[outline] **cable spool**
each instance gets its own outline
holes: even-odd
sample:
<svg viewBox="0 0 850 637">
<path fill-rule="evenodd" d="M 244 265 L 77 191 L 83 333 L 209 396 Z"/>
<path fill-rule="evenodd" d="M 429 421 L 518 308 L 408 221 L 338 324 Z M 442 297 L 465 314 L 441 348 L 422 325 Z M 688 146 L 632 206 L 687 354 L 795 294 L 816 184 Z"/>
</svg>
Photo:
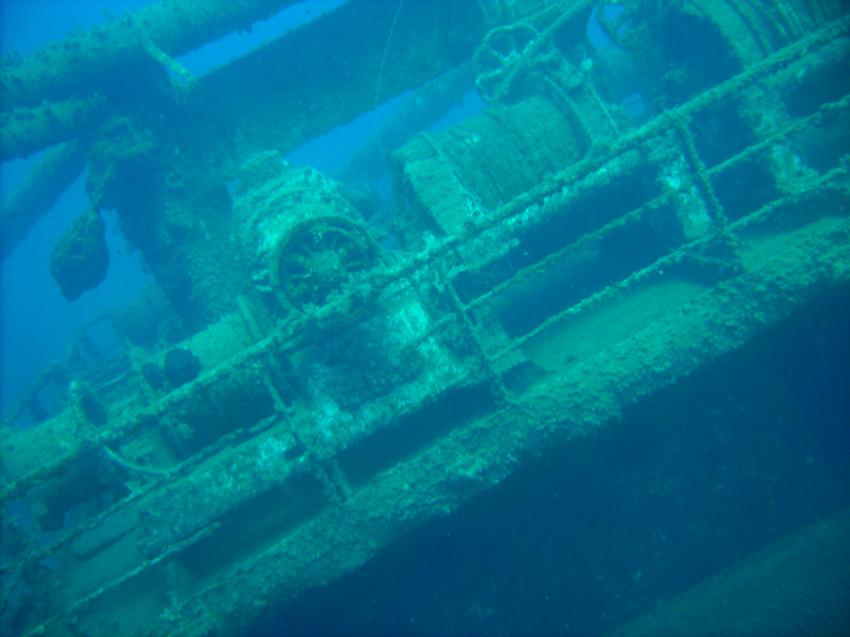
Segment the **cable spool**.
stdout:
<svg viewBox="0 0 850 637">
<path fill-rule="evenodd" d="M 467 222 L 496 208 L 538 183 L 541 175 L 556 173 L 583 157 L 588 147 L 588 136 L 574 110 L 567 105 L 560 107 L 544 97 L 531 97 L 519 103 L 506 106 L 492 106 L 481 114 L 438 134 L 421 134 L 414 138 L 393 155 L 401 182 L 414 210 L 425 217 L 427 225 L 435 225 L 445 234 L 454 234 L 461 231 Z"/>
</svg>

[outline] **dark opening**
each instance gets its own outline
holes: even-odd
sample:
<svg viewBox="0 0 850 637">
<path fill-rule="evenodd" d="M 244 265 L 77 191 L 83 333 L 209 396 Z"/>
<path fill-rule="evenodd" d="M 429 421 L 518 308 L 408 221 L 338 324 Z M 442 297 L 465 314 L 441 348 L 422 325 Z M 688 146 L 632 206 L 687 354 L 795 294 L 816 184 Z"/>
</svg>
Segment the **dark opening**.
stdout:
<svg viewBox="0 0 850 637">
<path fill-rule="evenodd" d="M 590 192 L 522 235 L 517 246 L 502 257 L 477 270 L 464 271 L 457 275 L 453 281 L 459 296 L 464 302 L 468 302 L 509 278 L 518 270 L 538 262 L 584 235 L 601 227 L 657 196 L 658 188 L 654 169 L 648 166 L 617 178 L 604 187 Z"/>
<path fill-rule="evenodd" d="M 357 443 L 339 454 L 339 464 L 350 483 L 355 487 L 364 484 L 377 474 L 411 456 L 454 428 L 473 418 L 482 416 L 493 408 L 494 402 L 490 386 L 483 384 L 452 388 L 418 411 L 401 417 L 393 427 L 385 429 Z"/>
<path fill-rule="evenodd" d="M 797 153 L 800 159 L 821 173 L 825 173 L 838 166 L 841 158 L 850 155 L 850 114 L 846 111 L 825 113 L 817 126 L 802 130 L 792 142 L 792 146 Z"/>
<path fill-rule="evenodd" d="M 799 83 L 785 92 L 785 101 L 788 111 L 792 116 L 801 118 L 816 112 L 820 106 L 826 103 L 835 101 L 850 93 L 850 72 L 848 72 L 848 60 L 845 58 L 809 71 L 805 75 Z"/>
<path fill-rule="evenodd" d="M 92 450 L 79 457 L 72 465 L 66 466 L 48 482 L 32 489 L 27 496 L 27 501 L 40 502 L 38 519 L 43 531 L 58 531 L 64 528 L 71 528 L 96 515 L 129 494 L 129 490 L 125 484 L 126 477 L 98 451 Z"/>
<path fill-rule="evenodd" d="M 223 569 L 244 559 L 250 555 L 270 547 L 283 538 L 285 534 L 315 514 L 323 505 L 326 499 L 323 484 L 312 475 L 303 474 L 295 476 L 283 486 L 258 495 L 236 507 L 221 519 L 221 525 L 213 534 L 191 546 L 180 554 L 179 561 L 197 577 L 201 579 L 208 578 Z"/>
<path fill-rule="evenodd" d="M 509 336 L 519 336 L 527 333 L 550 317 L 610 285 L 647 266 L 665 254 L 675 245 L 681 242 L 681 232 L 672 210 L 665 209 L 613 229 L 603 237 L 576 249 L 546 271 L 502 294 L 497 304 L 499 320 Z"/>
<path fill-rule="evenodd" d="M 211 386 L 196 390 L 183 402 L 174 408 L 169 418 L 173 428 L 173 435 L 181 452 L 191 454 L 196 452 L 213 443 L 226 434 L 253 425 L 275 413 L 273 401 L 260 378 L 246 374 L 238 376 L 221 377 Z"/>
<path fill-rule="evenodd" d="M 750 128 L 739 115 L 737 104 L 730 102 L 725 102 L 719 105 L 700 112 L 693 116 L 691 127 L 697 151 L 706 166 L 711 167 L 719 164 L 740 152 L 753 143 L 754 137 Z"/>
<path fill-rule="evenodd" d="M 713 186 L 717 196 L 724 208 L 728 219 L 733 221 L 757 210 L 779 196 L 772 174 L 764 160 L 753 157 L 731 166 L 713 178 Z"/>
<path fill-rule="evenodd" d="M 733 55 L 728 42 L 714 24 L 695 16 L 671 11 L 666 13 L 661 27 L 660 44 L 666 68 L 661 80 L 661 86 L 668 106 L 680 104 L 709 88 L 718 84 L 740 72 L 742 66 Z"/>
</svg>

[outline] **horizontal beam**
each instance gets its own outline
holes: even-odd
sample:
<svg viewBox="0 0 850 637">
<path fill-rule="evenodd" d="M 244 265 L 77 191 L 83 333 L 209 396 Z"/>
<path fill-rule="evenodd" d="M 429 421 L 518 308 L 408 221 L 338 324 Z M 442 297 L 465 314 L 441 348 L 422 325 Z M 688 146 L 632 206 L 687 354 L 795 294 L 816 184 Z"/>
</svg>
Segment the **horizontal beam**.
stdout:
<svg viewBox="0 0 850 637">
<path fill-rule="evenodd" d="M 265 19 L 297 0 L 162 0 L 135 12 L 127 13 L 89 30 L 75 33 L 60 41 L 47 45 L 23 60 L 8 54 L 0 63 L 0 103 L 3 111 L 84 93 L 109 81 L 128 64 L 147 57 L 146 47 L 152 44 L 169 56 L 179 56 L 236 30 L 249 29 L 252 23 Z"/>
<path fill-rule="evenodd" d="M 416 87 L 470 59 L 489 27 L 477 2 L 408 2 L 400 5 L 398 0 L 357 0 L 201 78 L 186 107 L 185 120 L 186 132 L 199 128 L 229 132 L 242 157 L 273 147 L 285 153 L 377 106 L 392 97 Z M 208 147 L 210 135 L 195 133 Z M 200 151 L 207 156 L 209 148 Z"/>
<path fill-rule="evenodd" d="M 4 207 L 0 216 L 0 259 L 5 259 L 24 238 L 35 223 L 50 210 L 61 195 L 82 173 L 84 168 L 86 147 L 80 142 L 76 141 L 59 145 L 49 150 L 14 193 Z"/>
</svg>

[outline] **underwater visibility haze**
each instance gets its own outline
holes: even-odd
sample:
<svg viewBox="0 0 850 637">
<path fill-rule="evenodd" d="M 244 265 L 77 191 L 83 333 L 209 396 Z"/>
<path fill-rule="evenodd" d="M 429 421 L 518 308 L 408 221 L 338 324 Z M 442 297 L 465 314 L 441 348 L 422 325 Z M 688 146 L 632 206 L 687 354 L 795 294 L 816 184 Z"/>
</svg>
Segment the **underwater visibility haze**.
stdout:
<svg viewBox="0 0 850 637">
<path fill-rule="evenodd" d="M 2 155 L 2 418 L 0 428 L 0 635 L 105 637 L 326 635 L 837 636 L 850 634 L 850 11 L 843 0 L 108 0 L 83 2 L 1 1 L 0 148 Z"/>
</svg>

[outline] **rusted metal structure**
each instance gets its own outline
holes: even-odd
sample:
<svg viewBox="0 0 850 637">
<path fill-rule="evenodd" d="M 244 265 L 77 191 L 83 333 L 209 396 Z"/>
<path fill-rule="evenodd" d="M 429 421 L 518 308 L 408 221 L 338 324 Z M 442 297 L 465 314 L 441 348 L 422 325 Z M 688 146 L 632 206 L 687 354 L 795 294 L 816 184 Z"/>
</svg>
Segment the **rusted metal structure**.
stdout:
<svg viewBox="0 0 850 637">
<path fill-rule="evenodd" d="M 165 300 L 146 309 L 177 327 L 152 339 L 115 320 L 130 346 L 122 356 L 72 370 L 65 407 L 33 427 L 4 429 L 3 454 L 3 634 L 170 635 L 239 634 L 262 609 L 351 573 L 417 526 L 453 512 L 540 455 L 619 419 L 626 409 L 737 349 L 817 301 L 846 294 L 850 285 L 848 198 L 850 16 L 841 2 L 599 2 L 584 0 L 421 2 L 357 0 L 207 76 L 175 86 L 169 56 L 210 37 L 200 26 L 168 46 L 151 30 L 138 61 L 110 55 L 120 69 L 139 66 L 143 99 L 114 95 L 96 85 L 107 71 L 96 65 L 86 82 L 69 71 L 55 88 L 34 79 L 4 102 L 4 127 L 43 99 L 94 103 L 99 123 L 51 118 L 48 132 L 8 126 L 3 157 L 72 137 L 88 162 L 93 210 L 114 209 L 161 285 Z M 315 169 L 291 167 L 280 155 L 394 96 L 472 60 L 484 111 L 442 132 L 417 134 L 390 153 L 397 194 L 390 223 Z M 287 3 L 231 3 L 247 13 L 210 20 L 219 30 Z M 3 81 L 17 83 L 16 69 L 41 68 L 35 59 L 5 70 Z M 591 21 L 605 36 L 603 43 L 587 41 Z M 57 56 L 80 40 L 75 38 L 50 50 Z"/>
</svg>

